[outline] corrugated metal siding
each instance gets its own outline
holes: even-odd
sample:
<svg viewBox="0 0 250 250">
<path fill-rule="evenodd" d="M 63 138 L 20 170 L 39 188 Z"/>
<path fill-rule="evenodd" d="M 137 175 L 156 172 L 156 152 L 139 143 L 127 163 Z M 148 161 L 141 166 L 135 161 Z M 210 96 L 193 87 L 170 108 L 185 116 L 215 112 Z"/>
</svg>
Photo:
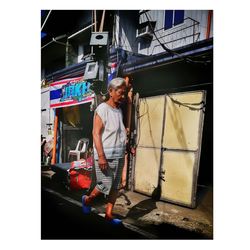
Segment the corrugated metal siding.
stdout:
<svg viewBox="0 0 250 250">
<path fill-rule="evenodd" d="M 156 21 L 155 32 L 160 41 L 166 45 L 170 49 L 174 49 L 196 42 L 206 39 L 207 25 L 208 10 L 185 10 L 184 15 L 184 23 L 178 25 L 168 30 L 164 30 L 164 26 L 165 10 L 151 10 L 146 13 L 151 21 Z M 164 50 L 154 36 L 152 40 L 140 39 L 136 39 L 136 26 L 140 23 L 147 22 L 148 20 L 145 14 L 139 15 L 139 11 L 119 11 L 118 15 L 120 16 L 118 25 L 117 30 L 117 37 L 119 40 L 119 45 L 125 50 L 146 55 L 152 55 L 164 52 Z M 211 27 L 210 37 L 212 37 L 213 31 L 213 23 Z M 135 15 L 138 15 L 138 21 L 136 21 Z M 194 27 L 191 26 L 198 22 Z"/>
<path fill-rule="evenodd" d="M 164 26 L 165 10 L 151 10 L 147 12 L 149 17 L 152 21 L 156 21 L 155 32 L 161 42 L 165 44 L 168 48 L 173 49 L 180 47 L 199 41 L 206 39 L 207 22 L 208 10 L 185 10 L 184 17 L 184 23 L 167 30 L 164 30 Z M 153 36 L 150 46 L 143 46 L 143 40 L 138 45 L 138 52 L 147 55 L 157 54 L 165 51 L 163 49 L 160 45 L 158 41 Z M 140 15 L 140 23 L 148 21 L 145 14 Z M 188 27 L 194 24 L 194 20 L 200 23 L 199 25 L 195 25 L 195 27 Z"/>
<path fill-rule="evenodd" d="M 186 11 L 188 16 L 199 22 L 200 22 L 199 28 L 200 34 L 200 39 L 198 40 L 202 40 L 206 39 L 207 22 L 208 12 L 208 10 L 188 10 L 190 11 Z"/>
</svg>

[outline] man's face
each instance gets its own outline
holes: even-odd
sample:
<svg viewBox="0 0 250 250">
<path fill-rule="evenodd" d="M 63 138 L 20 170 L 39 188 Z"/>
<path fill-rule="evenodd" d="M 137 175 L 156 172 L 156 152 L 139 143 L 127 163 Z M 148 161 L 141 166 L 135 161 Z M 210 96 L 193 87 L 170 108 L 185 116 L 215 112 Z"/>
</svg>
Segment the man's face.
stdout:
<svg viewBox="0 0 250 250">
<path fill-rule="evenodd" d="M 120 105 L 125 99 L 126 91 L 126 87 L 127 86 L 123 85 L 122 86 L 117 89 L 118 90 L 110 89 L 110 96 L 113 100 L 115 103 Z"/>
</svg>

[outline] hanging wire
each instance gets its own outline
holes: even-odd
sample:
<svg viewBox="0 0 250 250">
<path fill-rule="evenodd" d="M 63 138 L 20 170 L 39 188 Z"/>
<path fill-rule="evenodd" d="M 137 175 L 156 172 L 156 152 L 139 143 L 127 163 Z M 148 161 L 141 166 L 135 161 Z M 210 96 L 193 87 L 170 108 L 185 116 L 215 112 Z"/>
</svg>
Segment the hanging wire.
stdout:
<svg viewBox="0 0 250 250">
<path fill-rule="evenodd" d="M 180 106 L 187 108 L 192 111 L 198 111 L 203 110 L 201 111 L 205 112 L 205 107 L 206 105 L 204 101 L 202 100 L 201 102 L 195 103 L 187 103 L 181 102 L 177 100 L 176 100 L 171 96 L 168 94 L 166 94 L 171 100 L 174 103 Z M 140 114 L 140 105 L 141 104 L 137 105 L 135 112 L 137 113 L 137 118 L 139 131 L 138 135 L 137 144 L 136 142 L 135 147 L 136 149 L 138 145 L 140 140 L 141 135 L 141 131 L 140 126 L 142 122 L 142 118 L 149 112 L 149 108 L 147 104 L 146 98 L 143 98 L 141 99 L 144 104 L 144 108 L 141 115 Z M 201 104 L 201 107 L 192 107 L 195 106 L 200 106 Z"/>
<path fill-rule="evenodd" d="M 180 106 L 186 107 L 187 108 L 193 111 L 198 111 L 203 110 L 201 111 L 205 112 L 205 103 L 202 99 L 202 101 L 198 103 L 184 103 L 180 102 L 177 100 L 176 100 L 168 94 L 167 95 L 171 100 L 174 103 Z M 198 107 L 192 107 L 194 106 L 198 106 L 201 105 L 203 106 L 196 108 Z"/>
<path fill-rule="evenodd" d="M 152 21 L 148 16 L 147 12 L 143 13 L 145 14 L 148 21 L 151 29 L 156 39 L 162 47 L 162 48 L 173 56 L 174 56 L 174 55 L 183 60 L 189 63 L 197 63 L 206 64 L 210 62 L 211 61 L 200 61 L 194 60 L 189 57 L 185 57 L 181 55 L 181 54 L 174 51 L 170 49 L 164 44 L 161 42 L 155 32 L 153 27 L 151 23 Z"/>
<path fill-rule="evenodd" d="M 106 96 L 108 94 L 108 90 L 106 88 L 106 91 L 107 92 L 103 93 L 103 85 L 106 87 L 106 85 L 105 84 L 102 84 L 102 88 L 100 92 L 100 93 L 102 96 Z"/>
</svg>

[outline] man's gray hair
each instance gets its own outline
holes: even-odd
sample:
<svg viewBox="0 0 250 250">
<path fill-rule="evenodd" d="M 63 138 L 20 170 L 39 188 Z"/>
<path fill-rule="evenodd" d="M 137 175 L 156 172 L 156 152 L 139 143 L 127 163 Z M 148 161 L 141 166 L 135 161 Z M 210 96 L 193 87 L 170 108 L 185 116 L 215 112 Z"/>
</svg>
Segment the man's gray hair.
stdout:
<svg viewBox="0 0 250 250">
<path fill-rule="evenodd" d="M 113 79 L 108 83 L 108 87 L 107 89 L 109 90 L 111 88 L 116 90 L 117 89 L 123 85 L 127 83 L 126 82 L 124 78 L 123 78 L 118 77 Z"/>
</svg>

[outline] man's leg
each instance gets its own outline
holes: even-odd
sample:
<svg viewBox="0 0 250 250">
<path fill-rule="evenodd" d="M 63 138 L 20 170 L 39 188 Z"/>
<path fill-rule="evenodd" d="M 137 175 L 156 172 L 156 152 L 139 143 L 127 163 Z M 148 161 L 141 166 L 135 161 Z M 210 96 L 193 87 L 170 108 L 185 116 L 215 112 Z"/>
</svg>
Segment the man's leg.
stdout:
<svg viewBox="0 0 250 250">
<path fill-rule="evenodd" d="M 108 202 L 106 208 L 106 219 L 111 219 L 113 218 L 112 213 L 114 205 L 116 201 L 118 195 L 118 191 L 116 190 L 111 190 L 109 195 L 108 198 Z"/>
<path fill-rule="evenodd" d="M 90 205 L 95 198 L 96 197 L 100 194 L 102 193 L 95 187 L 92 191 L 88 197 L 86 194 L 85 199 L 85 205 Z"/>
</svg>

